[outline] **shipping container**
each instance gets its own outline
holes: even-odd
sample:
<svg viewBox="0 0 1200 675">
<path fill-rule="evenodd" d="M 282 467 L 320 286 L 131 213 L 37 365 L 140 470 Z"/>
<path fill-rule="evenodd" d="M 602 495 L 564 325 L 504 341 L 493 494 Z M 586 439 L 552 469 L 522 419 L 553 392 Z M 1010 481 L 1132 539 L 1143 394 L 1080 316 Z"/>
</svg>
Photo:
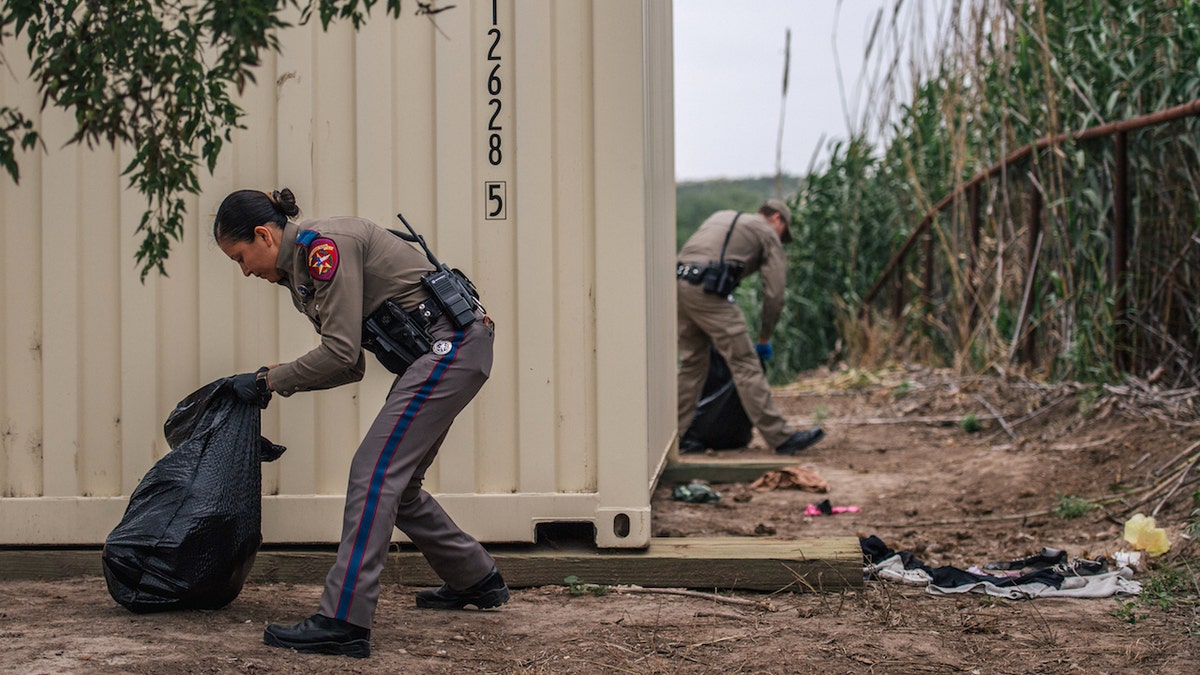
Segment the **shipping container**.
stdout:
<svg viewBox="0 0 1200 675">
<path fill-rule="evenodd" d="M 281 53 L 269 53 L 239 101 L 247 116 L 195 197 L 189 198 L 184 237 L 173 244 L 165 275 L 140 276 L 136 228 L 148 203 L 119 176 L 132 157 L 131 149 L 63 145 L 75 130 L 73 114 L 48 105 L 43 112 L 22 44 L 4 44 L 0 101 L 36 118 L 46 148 L 20 154 L 21 182 L 0 175 L 0 230 L 3 240 L 0 418 L 0 545 L 92 545 L 104 542 L 144 473 L 168 451 L 161 426 L 178 400 L 217 378 L 292 359 L 315 346 L 319 338 L 282 289 L 242 275 L 212 241 L 212 220 L 222 198 L 234 189 L 293 189 L 305 216 L 357 215 L 394 228 L 398 211 L 423 234 L 439 259 L 471 275 L 498 330 L 492 379 L 453 427 L 425 483 L 460 525 L 484 542 L 531 542 L 542 523 L 591 523 L 598 547 L 643 548 L 651 536 L 650 495 L 675 438 L 674 198 L 671 9 L 669 0 L 461 0 L 437 15 L 418 15 L 409 2 L 396 20 L 377 10 L 357 32 L 347 23 L 297 25 L 280 32 Z M 384 398 L 392 377 L 372 358 L 361 384 L 276 398 L 264 415 L 263 434 L 289 448 L 278 462 L 264 465 L 263 531 L 266 544 L 338 542 L 349 459 Z"/>
</svg>

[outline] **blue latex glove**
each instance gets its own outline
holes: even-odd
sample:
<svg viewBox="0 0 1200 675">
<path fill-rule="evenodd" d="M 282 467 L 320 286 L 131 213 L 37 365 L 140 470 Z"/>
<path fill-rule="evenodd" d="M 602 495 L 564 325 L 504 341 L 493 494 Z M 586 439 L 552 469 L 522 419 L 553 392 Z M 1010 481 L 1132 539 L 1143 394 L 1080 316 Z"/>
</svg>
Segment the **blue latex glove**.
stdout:
<svg viewBox="0 0 1200 675">
<path fill-rule="evenodd" d="M 769 343 L 756 343 L 755 348 L 756 352 L 760 359 L 765 360 L 770 360 L 773 356 L 773 346 Z"/>
</svg>

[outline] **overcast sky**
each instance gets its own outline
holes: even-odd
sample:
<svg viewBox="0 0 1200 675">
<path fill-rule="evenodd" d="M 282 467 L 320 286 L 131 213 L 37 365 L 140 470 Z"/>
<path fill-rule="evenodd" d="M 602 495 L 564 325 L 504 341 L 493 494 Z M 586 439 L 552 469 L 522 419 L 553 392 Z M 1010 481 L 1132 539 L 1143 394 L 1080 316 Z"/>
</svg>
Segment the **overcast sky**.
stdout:
<svg viewBox="0 0 1200 675">
<path fill-rule="evenodd" d="M 674 0 L 674 34 L 676 179 L 680 181 L 774 175 L 780 120 L 786 29 L 791 29 L 791 57 L 783 135 L 782 168 L 791 175 L 805 173 L 824 133 L 827 139 L 848 139 L 849 131 L 838 83 L 838 62 L 853 118 L 862 106 L 854 90 L 863 66 L 864 47 L 877 11 L 891 0 L 728 0 Z"/>
</svg>

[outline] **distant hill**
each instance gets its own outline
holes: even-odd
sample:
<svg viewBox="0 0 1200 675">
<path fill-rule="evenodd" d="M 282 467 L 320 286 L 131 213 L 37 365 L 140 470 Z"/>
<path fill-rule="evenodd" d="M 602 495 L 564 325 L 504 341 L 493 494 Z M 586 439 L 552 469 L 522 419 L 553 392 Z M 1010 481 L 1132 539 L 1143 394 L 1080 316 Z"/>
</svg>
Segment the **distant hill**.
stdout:
<svg viewBox="0 0 1200 675">
<path fill-rule="evenodd" d="M 676 229 L 677 251 L 703 220 L 716 211 L 726 209 L 756 211 L 764 200 L 775 196 L 775 180 L 773 176 L 767 177 L 680 182 L 676 186 Z M 785 202 L 793 194 L 798 183 L 799 177 L 784 175 L 782 182 Z"/>
</svg>

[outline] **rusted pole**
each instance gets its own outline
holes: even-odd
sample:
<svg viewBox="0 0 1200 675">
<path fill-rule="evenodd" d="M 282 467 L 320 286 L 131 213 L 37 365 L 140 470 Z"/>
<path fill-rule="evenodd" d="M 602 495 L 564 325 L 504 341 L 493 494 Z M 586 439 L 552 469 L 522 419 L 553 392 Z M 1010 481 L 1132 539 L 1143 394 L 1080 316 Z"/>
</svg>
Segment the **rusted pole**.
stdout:
<svg viewBox="0 0 1200 675">
<path fill-rule="evenodd" d="M 941 208 L 935 207 L 923 219 L 916 228 L 905 240 L 897 250 L 881 272 L 875 283 L 864 297 L 863 303 L 867 304 L 871 302 L 897 269 L 903 265 L 906 255 L 915 242 L 928 228 L 934 214 Z M 950 196 L 942 200 L 948 204 Z M 940 206 L 944 209 L 944 203 Z"/>
<path fill-rule="evenodd" d="M 923 275 L 923 284 L 922 299 L 927 309 L 932 305 L 933 299 L 934 267 L 934 239 L 932 227 L 925 234 L 923 245 L 923 253 L 924 257 L 923 264 L 924 268 Z"/>
<path fill-rule="evenodd" d="M 1200 115 L 1200 98 L 1190 102 L 1162 111 L 1127 120 L 1092 127 L 1079 132 L 1066 132 L 1044 137 L 1017 150 L 973 177 L 953 193 L 945 196 L 929 210 L 921 222 L 906 239 L 881 271 L 876 282 L 863 298 L 864 305 L 871 302 L 890 277 L 918 236 L 922 235 L 929 226 L 933 215 L 941 211 L 951 204 L 959 192 L 975 187 L 1004 168 L 1028 157 L 1038 150 L 1072 141 L 1086 140 L 1136 130 L 1185 118 Z"/>
<path fill-rule="evenodd" d="M 970 246 L 968 252 L 968 270 L 966 282 L 967 302 L 970 309 L 970 326 L 974 326 L 978 311 L 977 295 L 978 291 L 976 284 L 979 253 L 979 245 L 981 230 L 981 184 L 977 183 L 970 188 L 969 197 Z"/>
<path fill-rule="evenodd" d="M 892 317 L 895 322 L 899 321 L 902 315 L 905 302 L 904 274 L 903 259 L 901 259 L 899 264 L 895 267 L 893 277 L 893 296 Z M 897 330 L 897 336 L 902 335 L 903 331 Z"/>
<path fill-rule="evenodd" d="M 1131 351 L 1130 332 L 1127 319 L 1128 303 L 1128 262 L 1130 238 L 1129 229 L 1128 159 L 1126 131 L 1119 131 L 1114 134 L 1114 187 L 1113 202 L 1114 214 L 1112 256 L 1114 291 L 1114 329 L 1115 345 L 1114 364 L 1119 372 L 1128 372 L 1131 366 Z"/>
<path fill-rule="evenodd" d="M 1026 268 L 1025 300 L 1022 310 L 1022 314 L 1028 327 L 1024 332 L 1024 336 L 1013 336 L 1023 340 L 1023 359 L 1030 364 L 1036 363 L 1037 356 L 1035 323 L 1032 319 L 1034 300 L 1037 294 L 1037 282 L 1036 277 L 1042 227 L 1042 216 L 1043 196 L 1037 181 L 1031 181 Z"/>
</svg>

